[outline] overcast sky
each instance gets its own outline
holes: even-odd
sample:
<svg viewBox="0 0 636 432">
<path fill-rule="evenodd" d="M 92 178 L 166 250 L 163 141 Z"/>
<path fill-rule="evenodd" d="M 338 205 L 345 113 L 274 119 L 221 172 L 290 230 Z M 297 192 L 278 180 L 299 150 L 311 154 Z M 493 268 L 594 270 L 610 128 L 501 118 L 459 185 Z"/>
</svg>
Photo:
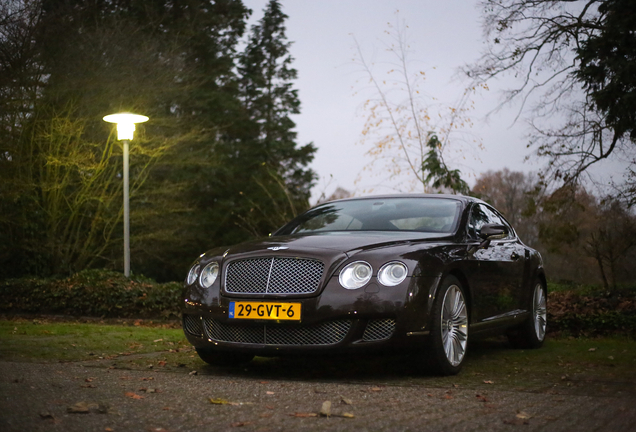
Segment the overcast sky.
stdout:
<svg viewBox="0 0 636 432">
<path fill-rule="evenodd" d="M 409 192 L 409 183 L 400 179 L 389 181 L 361 172 L 371 160 L 364 154 L 370 147 L 359 144 L 364 123 L 363 103 L 369 95 L 365 84 L 369 79 L 354 61 L 357 40 L 367 61 L 376 63 L 379 72 L 389 58 L 386 49 L 388 23 L 396 24 L 398 20 L 406 24 L 411 50 L 409 69 L 426 71 L 423 93 L 436 97 L 441 104 L 454 105 L 467 82 L 457 78 L 457 68 L 477 59 L 485 46 L 480 22 L 481 14 L 476 1 L 464 0 L 319 0 L 282 0 L 283 10 L 289 17 L 286 24 L 288 40 L 293 42 L 291 51 L 298 74 L 296 84 L 301 102 L 301 114 L 295 117 L 299 144 L 313 142 L 318 149 L 312 168 L 321 176 L 313 191 L 312 204 L 323 192 L 328 196 L 339 186 L 358 195 L 396 191 Z M 525 123 L 521 120 L 513 125 L 514 109 L 493 115 L 486 124 L 482 117 L 496 105 L 500 97 L 493 84 L 490 90 L 474 97 L 475 110 L 470 116 L 475 125 L 469 132 L 483 143 L 483 151 L 465 142 L 460 149 L 465 158 L 454 157 L 451 168 L 460 168 L 464 177 L 471 185 L 481 172 L 507 167 L 512 170 L 536 171 L 541 167 L 538 161 L 523 161 L 528 154 Z M 253 10 L 252 23 L 261 18 L 268 0 L 243 0 L 247 7 Z"/>
</svg>

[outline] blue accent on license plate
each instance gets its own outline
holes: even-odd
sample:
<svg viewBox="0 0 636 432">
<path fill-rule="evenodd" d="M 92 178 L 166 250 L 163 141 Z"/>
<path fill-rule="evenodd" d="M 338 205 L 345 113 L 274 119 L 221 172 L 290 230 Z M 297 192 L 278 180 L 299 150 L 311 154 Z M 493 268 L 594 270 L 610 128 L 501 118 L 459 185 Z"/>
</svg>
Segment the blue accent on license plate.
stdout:
<svg viewBox="0 0 636 432">
<path fill-rule="evenodd" d="M 229 318 L 234 318 L 235 308 L 235 302 L 230 302 L 229 311 Z"/>
</svg>

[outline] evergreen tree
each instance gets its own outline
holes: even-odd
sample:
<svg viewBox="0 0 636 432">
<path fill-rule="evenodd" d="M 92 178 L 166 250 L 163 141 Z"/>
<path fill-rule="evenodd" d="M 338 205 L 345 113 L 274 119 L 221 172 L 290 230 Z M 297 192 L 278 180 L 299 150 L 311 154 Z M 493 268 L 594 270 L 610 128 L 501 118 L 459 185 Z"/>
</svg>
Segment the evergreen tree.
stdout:
<svg viewBox="0 0 636 432">
<path fill-rule="evenodd" d="M 125 110 L 150 116 L 150 121 L 139 128 L 131 145 L 131 270 L 163 280 L 182 278 L 191 260 L 208 248 L 267 234 L 305 207 L 315 174 L 306 167 L 316 150 L 311 144 L 297 149 L 292 115 L 298 113 L 299 101 L 291 82 L 296 77 L 284 32 L 284 16 L 278 2 L 271 2 L 262 21 L 251 32 L 245 54 L 236 53 L 249 11 L 240 0 L 32 0 L 6 0 L 0 4 L 0 123 L 0 278 L 25 274 L 63 274 L 95 266 L 122 269 L 121 232 L 121 146 L 113 140 L 112 127 L 101 120 L 104 115 Z"/>
<path fill-rule="evenodd" d="M 293 82 L 297 77 L 297 72 L 292 66 L 293 59 L 289 52 L 290 45 L 285 34 L 285 21 L 288 17 L 283 12 L 279 1 L 271 0 L 265 9 L 262 19 L 252 27 L 244 52 L 239 56 L 240 96 L 244 111 L 241 133 L 242 162 L 248 168 L 243 179 L 247 187 L 256 188 L 254 195 L 248 198 L 251 215 L 242 215 L 244 221 L 254 233 L 267 233 L 307 207 L 310 190 L 316 176 L 307 166 L 313 158 L 316 150 L 312 143 L 297 148 L 295 126 L 291 116 L 299 113 L 300 103 L 297 90 L 293 88 Z"/>
<path fill-rule="evenodd" d="M 37 248 L 38 239 L 47 238 L 51 219 L 45 208 L 45 190 L 61 190 L 65 198 L 83 187 L 79 178 L 87 172 L 86 158 L 92 152 L 95 161 L 101 157 L 100 141 L 105 147 L 111 128 L 101 120 L 103 115 L 119 111 L 139 112 L 149 116 L 152 121 L 139 130 L 131 147 L 131 183 L 143 178 L 149 152 L 160 149 L 165 158 L 157 160 L 145 186 L 131 196 L 132 270 L 164 278 L 179 278 L 193 257 L 209 246 L 219 233 L 206 230 L 206 214 L 200 214 L 201 209 L 210 210 L 202 191 L 222 187 L 215 183 L 214 169 L 219 159 L 217 153 L 239 108 L 235 73 L 236 45 L 244 30 L 248 11 L 240 0 L 188 0 L 177 2 L 162 0 L 120 0 L 116 1 L 44 0 L 25 3 L 15 0 L 7 7 L 0 8 L 0 20 L 9 22 L 10 38 L 0 38 L 1 51 L 10 55 L 0 58 L 1 77 L 6 70 L 13 76 L 25 76 L 23 80 L 0 80 L 0 94 L 28 96 L 3 116 L 3 126 L 12 124 L 11 139 L 2 142 L 2 161 L 0 208 L 11 210 L 11 217 L 0 219 L 3 234 L 0 256 L 2 269 L 23 271 L 27 267 L 6 265 L 15 257 L 35 257 L 43 263 L 29 267 L 29 273 L 47 274 L 74 271 L 85 264 L 76 262 L 55 265 L 54 245 L 41 245 L 37 255 L 30 245 Z M 40 174 L 55 161 L 56 155 L 47 154 L 41 138 L 30 131 L 48 131 L 62 113 L 70 125 L 81 125 L 81 129 L 66 133 L 82 151 L 64 153 L 66 147 L 59 147 L 70 177 L 50 177 L 46 184 Z M 97 264 L 121 268 L 120 225 L 94 241 L 110 245 L 98 257 Z M 81 214 L 85 222 L 76 224 L 77 238 L 82 238 L 82 228 L 95 222 L 96 212 L 83 204 L 69 203 L 63 213 L 55 216 L 62 221 Z M 108 181 L 121 190 L 121 149 L 116 146 L 108 163 L 116 167 Z M 111 202 L 116 215 L 120 212 L 121 198 Z M 71 248 L 85 248 L 84 242 L 73 242 Z M 58 186 L 70 178 L 78 181 L 64 183 L 66 191 Z M 82 155 L 85 160 L 71 159 L 72 154 Z M 21 191 L 17 200 L 14 185 Z M 29 69 L 28 79 L 21 71 Z M 37 120 L 43 127 L 32 124 Z"/>
</svg>

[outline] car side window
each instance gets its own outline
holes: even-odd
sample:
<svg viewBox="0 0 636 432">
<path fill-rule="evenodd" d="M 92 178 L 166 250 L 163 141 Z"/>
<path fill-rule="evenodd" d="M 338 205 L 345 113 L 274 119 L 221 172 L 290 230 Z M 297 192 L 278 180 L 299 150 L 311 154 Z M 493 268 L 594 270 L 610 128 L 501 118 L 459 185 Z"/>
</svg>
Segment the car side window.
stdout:
<svg viewBox="0 0 636 432">
<path fill-rule="evenodd" d="M 505 239 L 510 239 L 514 237 L 513 230 L 507 222 L 494 211 L 485 205 L 481 204 L 475 204 L 471 210 L 471 212 L 468 224 L 468 233 L 471 238 L 477 239 L 481 238 L 479 236 L 482 226 L 486 224 L 500 224 L 506 226 L 508 229 L 508 235 Z"/>
</svg>

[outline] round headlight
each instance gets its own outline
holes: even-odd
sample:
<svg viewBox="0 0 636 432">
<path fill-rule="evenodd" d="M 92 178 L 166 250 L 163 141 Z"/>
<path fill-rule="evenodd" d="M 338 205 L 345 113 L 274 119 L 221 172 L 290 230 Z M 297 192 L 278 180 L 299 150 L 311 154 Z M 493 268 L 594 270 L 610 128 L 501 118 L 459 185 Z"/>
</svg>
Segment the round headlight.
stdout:
<svg viewBox="0 0 636 432">
<path fill-rule="evenodd" d="M 219 267 L 218 263 L 213 261 L 207 264 L 203 269 L 201 273 L 200 279 L 200 283 L 204 288 L 208 288 L 214 283 L 217 278 L 219 274 Z"/>
<path fill-rule="evenodd" d="M 347 289 L 358 289 L 368 283 L 372 276 L 372 268 L 367 262 L 358 261 L 348 265 L 340 272 L 339 281 L 342 286 Z"/>
<path fill-rule="evenodd" d="M 188 274 L 187 279 L 187 283 L 188 285 L 192 285 L 197 279 L 199 275 L 200 267 L 201 266 L 197 263 L 193 265 Z"/>
<path fill-rule="evenodd" d="M 379 270 L 378 275 L 378 279 L 380 283 L 386 286 L 395 286 L 399 284 L 404 281 L 407 275 L 408 271 L 407 266 L 400 262 L 391 262 L 386 264 Z"/>
</svg>

